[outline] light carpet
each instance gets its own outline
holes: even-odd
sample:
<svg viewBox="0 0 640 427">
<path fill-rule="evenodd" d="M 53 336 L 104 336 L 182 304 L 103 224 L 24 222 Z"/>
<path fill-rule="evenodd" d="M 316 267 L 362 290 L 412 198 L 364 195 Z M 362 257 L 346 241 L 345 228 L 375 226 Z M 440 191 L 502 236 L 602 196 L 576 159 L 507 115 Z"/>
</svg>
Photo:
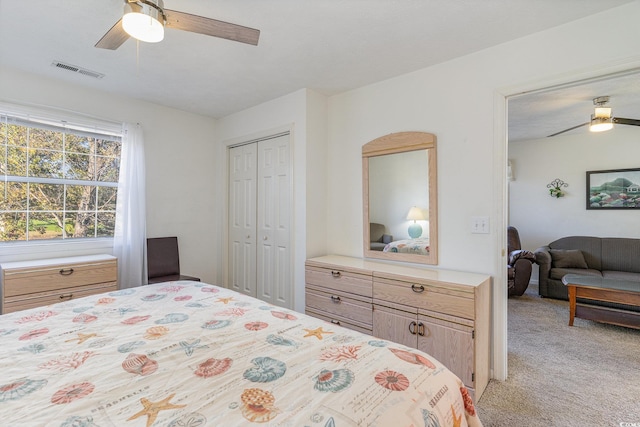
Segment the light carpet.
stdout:
<svg viewBox="0 0 640 427">
<path fill-rule="evenodd" d="M 503 382 L 492 379 L 477 405 L 478 413 L 485 427 L 518 426 L 528 427 L 549 426 L 640 427 L 640 330 L 625 328 L 576 318 L 573 327 L 568 326 L 569 313 L 568 302 L 539 297 L 537 285 L 530 285 L 524 296 L 510 298 L 508 303 L 508 379 Z"/>
</svg>

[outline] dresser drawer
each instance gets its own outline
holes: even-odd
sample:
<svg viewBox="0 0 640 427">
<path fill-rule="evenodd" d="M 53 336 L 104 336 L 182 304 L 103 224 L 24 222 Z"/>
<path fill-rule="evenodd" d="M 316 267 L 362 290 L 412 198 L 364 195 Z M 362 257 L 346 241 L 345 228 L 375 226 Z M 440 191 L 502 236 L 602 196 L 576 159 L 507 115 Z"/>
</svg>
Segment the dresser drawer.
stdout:
<svg viewBox="0 0 640 427">
<path fill-rule="evenodd" d="M 4 271 L 4 298 L 7 299 L 14 296 L 33 294 L 92 284 L 117 281 L 117 264 L 115 259 L 107 261 L 91 263 L 65 264 L 35 268 L 13 269 Z"/>
<path fill-rule="evenodd" d="M 372 294 L 372 276 L 370 275 L 356 273 L 337 268 L 320 268 L 307 266 L 305 270 L 305 281 L 308 286 L 309 284 L 335 291 L 342 291 L 371 298 Z"/>
<path fill-rule="evenodd" d="M 327 316 L 333 316 L 342 320 L 359 324 L 371 328 L 372 322 L 372 310 L 371 299 L 357 299 L 344 292 L 337 291 L 329 292 L 311 286 L 307 286 L 305 295 L 306 301 L 306 307 L 323 313 Z"/>
<path fill-rule="evenodd" d="M 352 323 L 341 318 L 328 316 L 326 313 L 322 313 L 310 308 L 305 309 L 305 314 L 312 316 L 319 319 L 324 320 L 333 324 L 340 326 L 363 333 L 370 335 L 372 334 L 372 330 L 370 326 L 366 327 L 358 324 Z"/>
<path fill-rule="evenodd" d="M 442 313 L 454 316 L 459 316 L 468 319 L 474 319 L 474 301 L 473 294 L 466 292 L 459 292 L 419 283 L 385 279 L 376 277 L 373 281 L 373 299 L 375 304 L 391 306 L 398 305 L 413 307 L 416 309 L 420 309 Z"/>
<path fill-rule="evenodd" d="M 23 295 L 5 298 L 4 303 L 4 309 L 3 313 L 8 313 L 52 304 L 105 292 L 114 291 L 118 290 L 117 282 L 111 282 L 95 285 L 88 285 L 53 291 L 37 293 L 28 295 Z"/>
</svg>

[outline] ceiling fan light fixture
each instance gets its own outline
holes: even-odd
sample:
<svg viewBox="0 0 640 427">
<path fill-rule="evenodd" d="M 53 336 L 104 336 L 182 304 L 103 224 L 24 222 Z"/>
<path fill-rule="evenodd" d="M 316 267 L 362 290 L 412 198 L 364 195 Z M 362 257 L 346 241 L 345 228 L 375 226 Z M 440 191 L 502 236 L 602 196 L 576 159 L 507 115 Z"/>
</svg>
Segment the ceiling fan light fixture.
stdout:
<svg viewBox="0 0 640 427">
<path fill-rule="evenodd" d="M 599 106 L 595 108 L 595 117 L 600 118 L 610 118 L 611 116 L 611 108 L 609 107 L 603 107 Z"/>
<path fill-rule="evenodd" d="M 589 130 L 592 132 L 600 132 L 607 131 L 613 128 L 613 120 L 611 116 L 611 108 L 605 105 L 609 102 L 610 98 L 609 96 L 601 96 L 593 99 L 593 103 L 595 106 L 594 114 L 591 115 L 591 119 L 589 125 Z"/>
<path fill-rule="evenodd" d="M 607 131 L 613 128 L 613 119 L 610 117 L 599 117 L 594 114 L 590 116 L 591 118 L 589 129 L 592 132 L 600 132 Z"/>
<path fill-rule="evenodd" d="M 164 39 L 164 25 L 166 22 L 166 18 L 164 14 L 162 0 L 145 0 L 131 1 L 125 0 L 125 8 L 122 23 L 123 29 L 132 37 L 144 42 L 156 43 Z"/>
</svg>

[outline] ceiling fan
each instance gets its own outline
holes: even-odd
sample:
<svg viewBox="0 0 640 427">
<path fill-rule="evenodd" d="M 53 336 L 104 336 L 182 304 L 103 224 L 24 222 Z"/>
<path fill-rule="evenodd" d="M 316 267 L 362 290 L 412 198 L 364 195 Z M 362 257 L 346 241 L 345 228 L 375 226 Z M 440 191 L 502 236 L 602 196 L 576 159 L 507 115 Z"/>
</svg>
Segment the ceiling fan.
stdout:
<svg viewBox="0 0 640 427">
<path fill-rule="evenodd" d="M 114 50 L 121 46 L 130 36 L 139 40 L 149 42 L 157 42 L 163 40 L 165 27 L 207 35 L 244 43 L 254 45 L 258 45 L 260 31 L 252 28 L 174 10 L 165 9 L 162 0 L 124 0 L 125 8 L 123 17 L 96 43 L 95 47 Z"/>
<path fill-rule="evenodd" d="M 640 126 L 640 119 L 631 119 L 611 116 L 611 109 L 608 105 L 610 98 L 609 96 L 601 96 L 593 99 L 593 103 L 595 106 L 595 110 L 591 117 L 590 121 L 568 128 L 547 136 L 552 137 L 584 126 L 589 125 L 589 130 L 593 132 L 599 132 L 612 129 L 614 124 L 623 124 L 627 125 Z"/>
</svg>

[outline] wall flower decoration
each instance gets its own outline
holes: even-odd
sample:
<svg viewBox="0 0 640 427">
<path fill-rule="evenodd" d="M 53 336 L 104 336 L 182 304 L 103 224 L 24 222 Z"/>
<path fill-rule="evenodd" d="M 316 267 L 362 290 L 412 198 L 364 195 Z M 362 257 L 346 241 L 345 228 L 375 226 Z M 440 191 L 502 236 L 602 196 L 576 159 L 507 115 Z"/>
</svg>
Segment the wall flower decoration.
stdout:
<svg viewBox="0 0 640 427">
<path fill-rule="evenodd" d="M 565 194 L 563 190 L 561 189 L 564 187 L 568 187 L 568 184 L 563 181 L 559 179 L 555 179 L 555 180 L 548 184 L 547 185 L 548 190 L 549 188 L 549 192 L 550 196 L 558 198 L 563 197 Z"/>
</svg>

